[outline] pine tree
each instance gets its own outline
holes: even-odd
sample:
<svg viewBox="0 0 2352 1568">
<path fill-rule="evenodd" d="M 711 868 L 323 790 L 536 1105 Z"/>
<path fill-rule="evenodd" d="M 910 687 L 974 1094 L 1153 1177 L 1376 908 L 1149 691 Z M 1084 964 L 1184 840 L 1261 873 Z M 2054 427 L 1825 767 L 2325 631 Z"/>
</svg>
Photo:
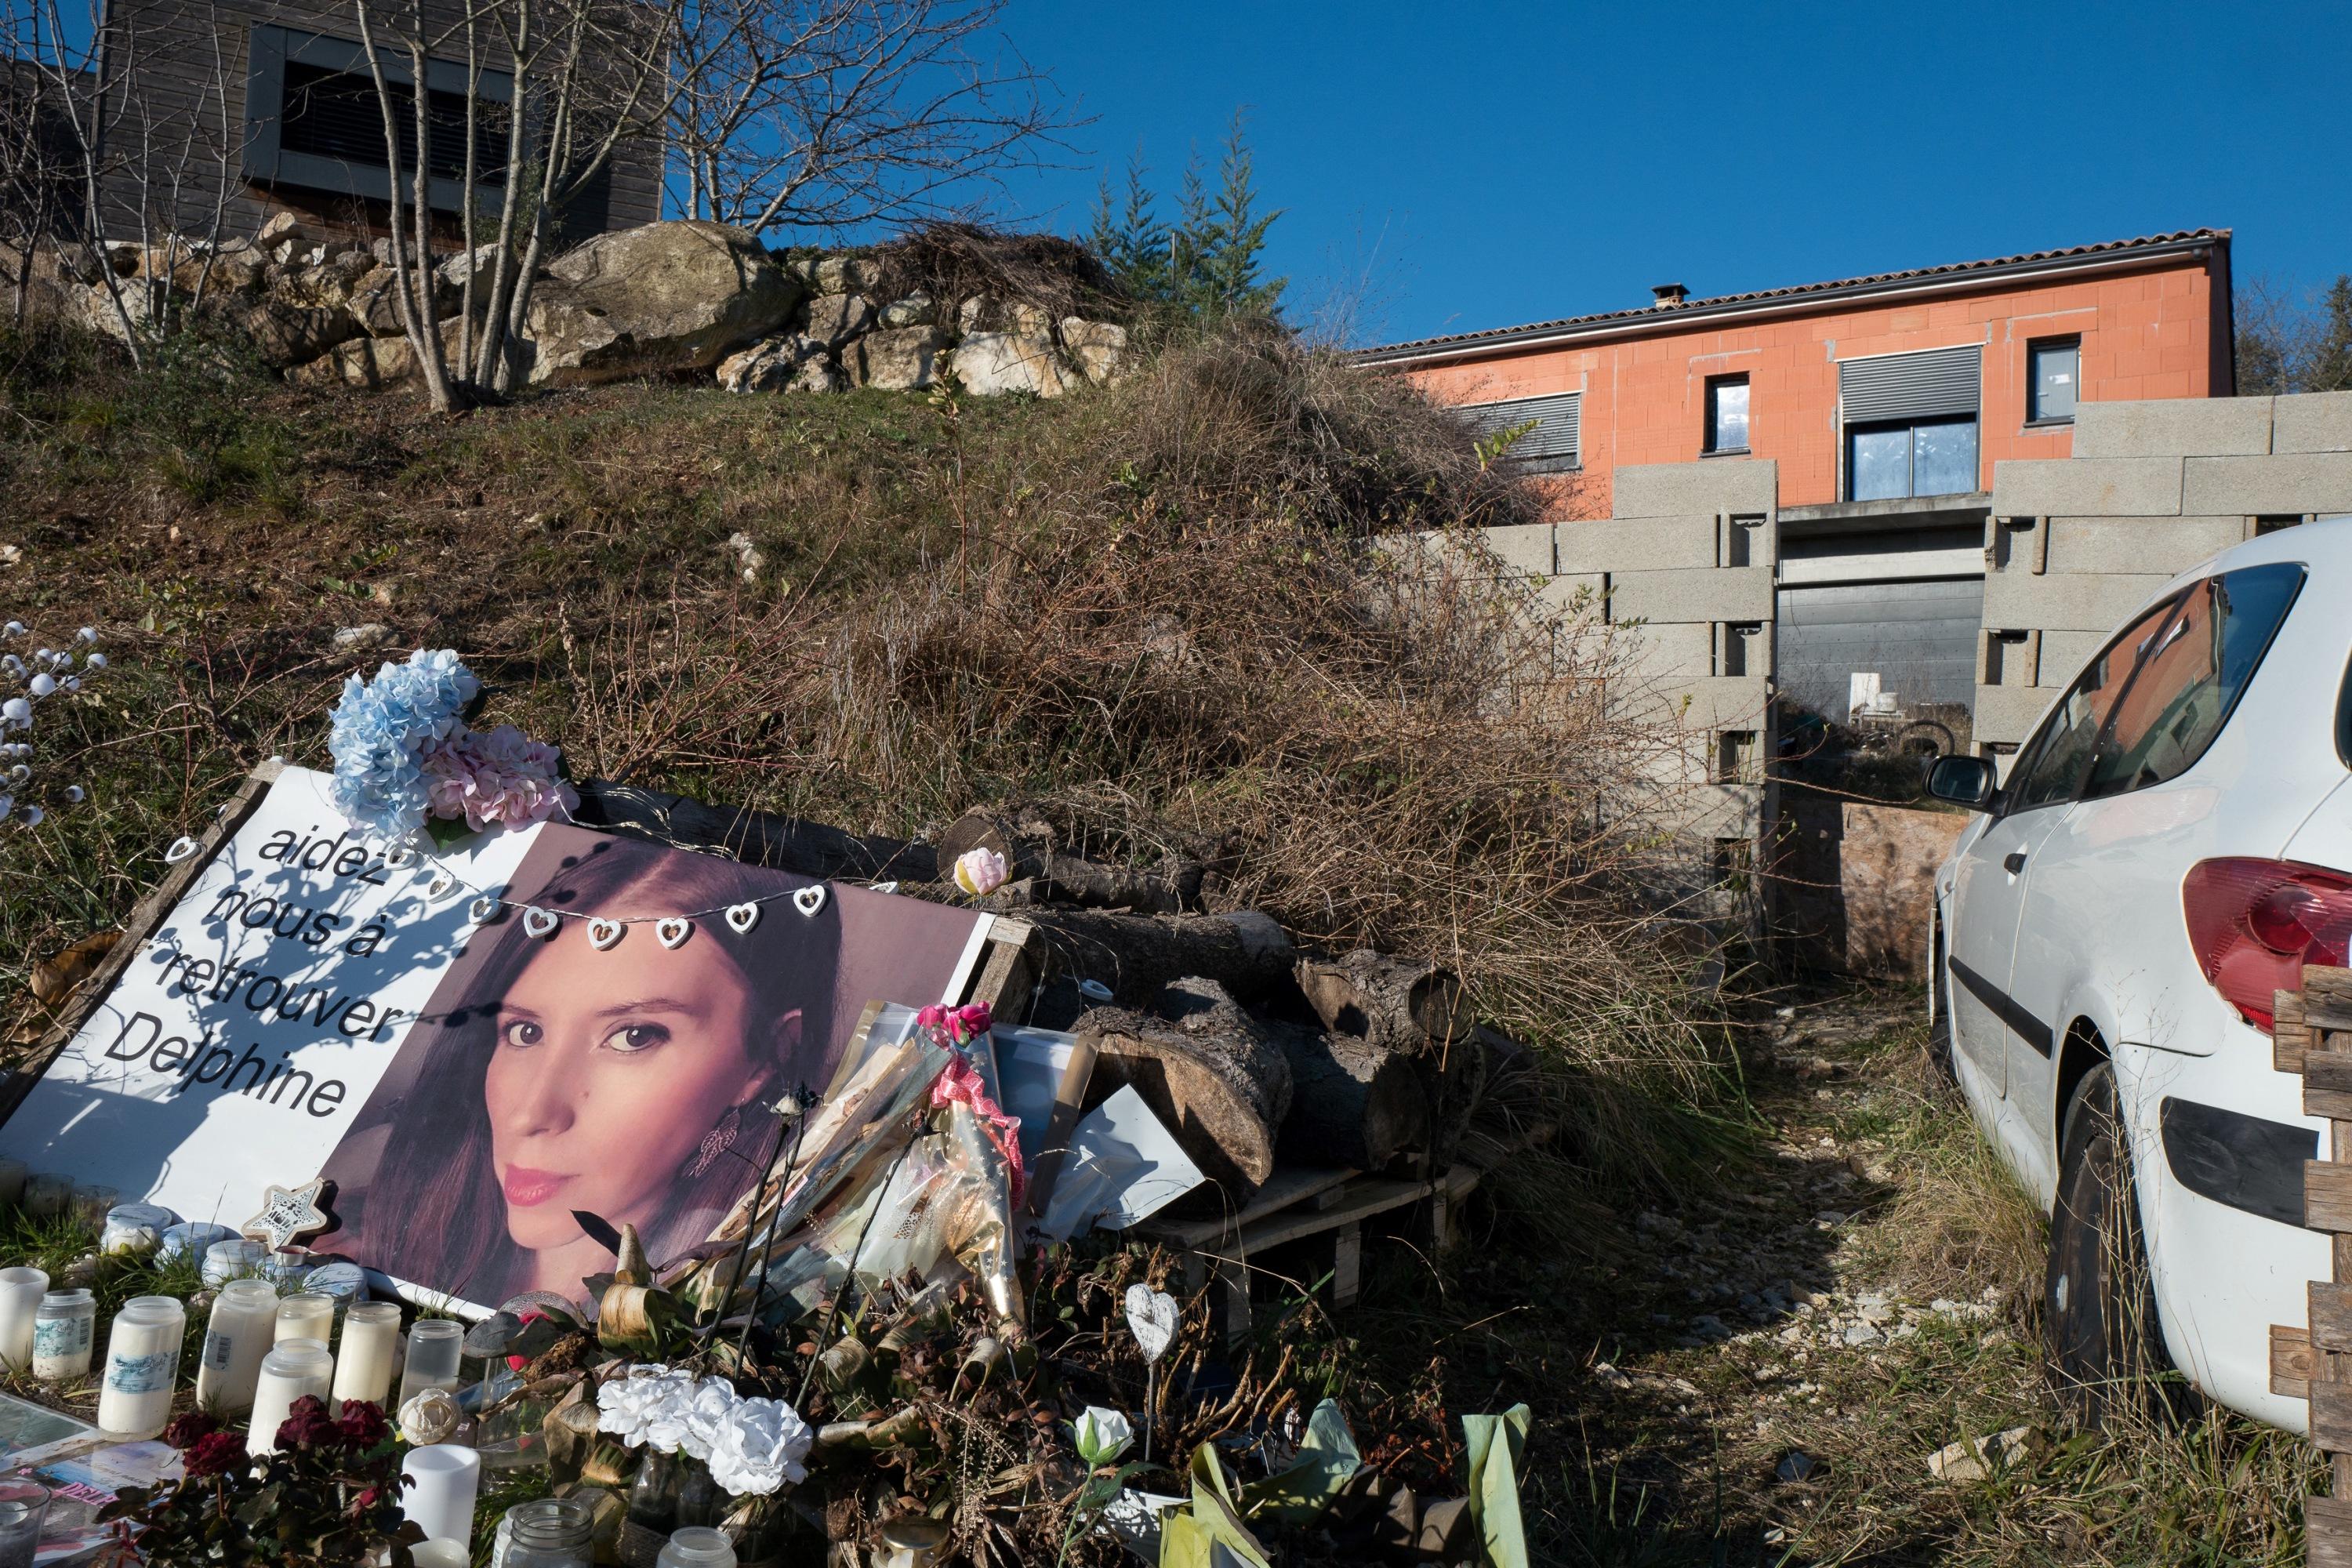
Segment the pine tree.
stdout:
<svg viewBox="0 0 2352 1568">
<path fill-rule="evenodd" d="M 1115 208 L 1109 182 L 1106 176 L 1098 190 L 1088 245 L 1110 274 L 1131 297 L 1148 301 L 1165 299 L 1170 284 L 1170 231 L 1158 218 L 1155 201 L 1145 182 L 1146 170 L 1139 149 L 1129 159 L 1122 205 Z"/>
<path fill-rule="evenodd" d="M 2316 392 L 2352 390 L 2352 275 L 2339 275 L 2327 291 L 2321 307 L 2323 319 L 2305 376 L 2305 391 Z"/>
<path fill-rule="evenodd" d="M 1098 259 L 1134 299 L 1173 314 L 1204 323 L 1236 314 L 1276 315 L 1287 278 L 1264 279 L 1262 261 L 1268 231 L 1281 211 L 1259 212 L 1253 156 L 1245 142 L 1243 116 L 1237 112 L 1223 150 L 1216 188 L 1213 191 L 1197 150 L 1181 174 L 1177 195 L 1178 219 L 1171 225 L 1161 223 L 1139 155 L 1129 162 L 1124 198 L 1116 200 L 1108 178 L 1098 188 L 1089 242 Z"/>
</svg>

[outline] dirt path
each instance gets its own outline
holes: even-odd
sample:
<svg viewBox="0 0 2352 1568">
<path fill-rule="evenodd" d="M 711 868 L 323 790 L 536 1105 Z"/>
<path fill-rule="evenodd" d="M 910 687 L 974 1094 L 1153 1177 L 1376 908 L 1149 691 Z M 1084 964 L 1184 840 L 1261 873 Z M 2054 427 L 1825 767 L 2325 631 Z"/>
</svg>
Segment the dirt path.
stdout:
<svg viewBox="0 0 2352 1568">
<path fill-rule="evenodd" d="M 2039 1216 L 1979 1142 L 1956 1093 L 1927 1061 L 1917 992 L 1882 989 L 1803 998 L 1753 1032 L 1746 1051 L 1752 1100 L 1767 1129 L 1756 1155 L 1727 1171 L 1725 1193 L 1679 1209 L 1640 1213 L 1612 1281 L 1613 1309 L 1588 1348 L 1572 1485 L 1577 1524 L 1561 1560 L 1580 1563 L 2300 1563 L 2299 1495 L 2311 1458 L 2307 1445 L 2221 1415 L 2179 1428 L 2073 1434 L 2042 1382 L 2033 1319 L 2043 1247 Z M 2000 1433 L 2010 1439 L 1981 1458 L 1965 1446 Z"/>
</svg>

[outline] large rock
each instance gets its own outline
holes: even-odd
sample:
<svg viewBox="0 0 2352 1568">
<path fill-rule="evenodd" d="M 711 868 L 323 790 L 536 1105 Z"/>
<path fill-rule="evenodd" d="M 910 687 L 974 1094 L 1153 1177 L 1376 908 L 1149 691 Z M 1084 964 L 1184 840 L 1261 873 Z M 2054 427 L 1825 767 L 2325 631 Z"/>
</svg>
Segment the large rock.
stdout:
<svg viewBox="0 0 2352 1568">
<path fill-rule="evenodd" d="M 921 326 L 872 332 L 858 341 L 844 360 L 856 384 L 884 390 L 913 390 L 929 387 L 940 378 L 940 354 L 945 344 L 945 335 L 936 327 Z"/>
<path fill-rule="evenodd" d="M 1060 322 L 1060 337 L 1069 360 L 1088 382 L 1097 385 L 1106 384 L 1116 376 L 1126 351 L 1127 331 L 1117 324 L 1070 317 Z"/>
<path fill-rule="evenodd" d="M 305 306 L 267 292 L 258 298 L 232 300 L 205 312 L 249 342 L 265 363 L 277 370 L 310 363 L 335 346 L 361 335 L 360 326 L 343 308 Z"/>
<path fill-rule="evenodd" d="M 880 264 L 872 258 L 849 255 L 824 256 L 816 260 L 809 275 L 816 292 L 823 294 L 852 294 L 870 291 L 879 284 L 881 273 Z"/>
<path fill-rule="evenodd" d="M 1057 345 L 1049 333 L 1012 331 L 976 332 L 966 335 L 953 353 L 953 370 L 966 391 L 982 396 L 1025 391 L 1045 398 L 1061 395 L 1074 378 L 1066 375 Z"/>
<path fill-rule="evenodd" d="M 421 379 L 415 354 L 405 335 L 378 337 L 360 336 L 340 343 L 318 358 L 286 371 L 288 384 L 305 386 L 348 386 L 373 389 L 412 384 Z M 442 320 L 439 324 L 446 362 L 453 377 L 459 373 L 455 363 L 460 345 L 459 323 L 454 317 Z"/>
<path fill-rule="evenodd" d="M 537 348 L 530 377 L 536 384 L 590 385 L 641 375 L 714 369 L 731 351 L 776 330 L 790 317 L 801 289 L 749 231 L 700 221 L 663 222 L 596 237 L 558 259 L 533 290 L 530 327 Z"/>
<path fill-rule="evenodd" d="M 858 294 L 823 294 L 809 301 L 805 334 L 824 342 L 831 350 L 838 351 L 874 324 L 876 310 L 870 300 Z"/>
<path fill-rule="evenodd" d="M 931 296 L 925 292 L 918 291 L 885 306 L 879 313 L 878 319 L 880 326 L 892 329 L 931 324 L 937 321 L 937 309 Z"/>
<path fill-rule="evenodd" d="M 765 393 L 835 390 L 839 373 L 828 362 L 827 345 L 819 340 L 795 333 L 770 339 L 730 356 L 719 367 L 716 379 L 721 388 L 737 393 Z"/>
</svg>

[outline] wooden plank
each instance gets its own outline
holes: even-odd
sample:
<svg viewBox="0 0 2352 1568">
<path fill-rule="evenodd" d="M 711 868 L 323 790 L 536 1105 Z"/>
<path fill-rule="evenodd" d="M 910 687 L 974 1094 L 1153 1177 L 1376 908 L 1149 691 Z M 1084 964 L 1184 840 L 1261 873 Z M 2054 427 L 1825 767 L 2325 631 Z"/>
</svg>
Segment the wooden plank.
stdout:
<svg viewBox="0 0 2352 1568">
<path fill-rule="evenodd" d="M 154 888 L 139 901 L 124 923 L 122 938 L 79 984 L 50 1028 L 0 1084 L 0 1123 L 15 1113 L 34 1085 L 106 996 L 144 943 L 226 843 L 258 807 L 285 766 L 281 759 L 271 758 L 256 766 L 231 798 L 216 813 L 214 824 L 197 837 L 198 852 L 167 868 Z"/>
<path fill-rule="evenodd" d="M 2307 1161 L 2305 1166 L 2305 1225 L 2311 1229 L 2352 1234 L 2352 1164 L 2339 1164 L 2329 1162 Z"/>
<path fill-rule="evenodd" d="M 1427 1195 L 1431 1189 L 1428 1183 L 1376 1179 L 1352 1184 L 1347 1202 L 1331 1210 L 1293 1209 L 1241 1229 L 1229 1244 L 1202 1249 L 1215 1255 L 1244 1259 L 1253 1254 L 1413 1204 Z"/>
<path fill-rule="evenodd" d="M 2270 1386 L 2273 1393 L 2288 1398 L 2308 1398 L 2309 1386 L 2317 1371 L 2317 1352 L 2312 1347 L 2308 1331 L 2280 1325 L 2270 1326 Z"/>
<path fill-rule="evenodd" d="M 1039 971 L 1037 932 L 1028 922 L 1000 917 L 993 920 L 985 953 L 969 999 L 988 1003 L 994 1016 L 1016 1023 L 1026 1014 Z"/>
<path fill-rule="evenodd" d="M 2330 1352 L 2352 1352 L 2352 1285 L 2313 1279 L 2308 1286 L 2309 1342 L 2317 1351 Z"/>
<path fill-rule="evenodd" d="M 1358 1224 L 1342 1227 L 1336 1235 L 1332 1287 L 1334 1307 L 1344 1309 L 1355 1304 L 1360 1296 L 1362 1240 L 1361 1226 Z"/>
<path fill-rule="evenodd" d="M 2305 1500 L 2307 1568 L 2352 1568 L 2352 1499 L 2312 1495 Z"/>
<path fill-rule="evenodd" d="M 2352 1119 L 2352 1050 L 2307 1048 L 2303 1060 L 2304 1091 L 2304 1109 L 2306 1115 L 2340 1120 Z"/>
<path fill-rule="evenodd" d="M 1273 1175 L 1258 1190 L 1249 1204 L 1236 1215 L 1139 1226 L 1144 1235 L 1179 1247 L 1194 1247 L 1226 1240 L 1244 1227 L 1295 1205 L 1302 1203 L 1359 1174 L 1353 1169 L 1277 1166 Z"/>
<path fill-rule="evenodd" d="M 2352 1449 L 2352 1384 L 2329 1381 L 2323 1377 L 2310 1383 L 2308 1395 L 2311 1410 L 2310 1438 L 2315 1446 L 2335 1454 Z"/>
<path fill-rule="evenodd" d="M 2352 968 L 2307 965 L 2303 972 L 2302 994 L 2306 1024 L 2314 1029 L 2352 1030 Z"/>
<path fill-rule="evenodd" d="M 2303 1071 L 2305 1058 L 2311 1046 L 2311 1033 L 2305 1026 L 2303 998 L 2300 993 L 2280 990 L 2273 993 L 2273 1068 L 2283 1072 L 2299 1073 Z"/>
</svg>

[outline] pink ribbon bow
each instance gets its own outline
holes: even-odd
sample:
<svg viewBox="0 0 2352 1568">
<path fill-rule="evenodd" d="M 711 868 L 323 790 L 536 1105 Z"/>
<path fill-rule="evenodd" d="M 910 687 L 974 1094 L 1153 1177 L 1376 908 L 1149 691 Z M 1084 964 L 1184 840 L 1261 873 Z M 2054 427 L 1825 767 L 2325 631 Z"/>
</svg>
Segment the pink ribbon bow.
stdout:
<svg viewBox="0 0 2352 1568">
<path fill-rule="evenodd" d="M 959 1103 L 966 1105 L 981 1125 L 982 1130 L 1003 1158 L 1007 1173 L 1010 1208 L 1017 1213 L 1023 1207 L 1027 1180 L 1018 1143 L 1019 1122 L 993 1101 L 976 1069 L 960 1049 L 952 1053 L 950 1062 L 932 1087 L 929 1104 L 937 1110 Z"/>
</svg>

